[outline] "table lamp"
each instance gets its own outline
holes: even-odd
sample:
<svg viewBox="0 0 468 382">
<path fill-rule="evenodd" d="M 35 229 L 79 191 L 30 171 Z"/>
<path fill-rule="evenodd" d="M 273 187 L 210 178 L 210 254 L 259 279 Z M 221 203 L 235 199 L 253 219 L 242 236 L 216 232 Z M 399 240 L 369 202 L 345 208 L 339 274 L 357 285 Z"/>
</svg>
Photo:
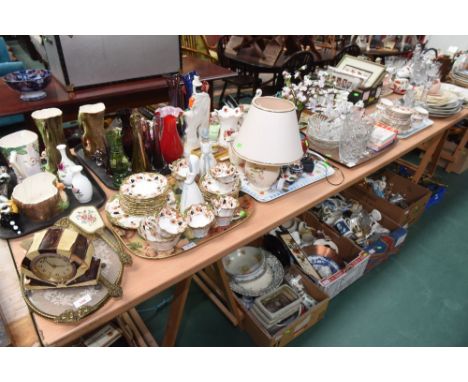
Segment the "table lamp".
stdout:
<svg viewBox="0 0 468 382">
<path fill-rule="evenodd" d="M 245 168 L 245 173 L 248 180 L 257 191 L 268 191 L 278 178 L 281 166 L 290 164 L 301 159 L 303 155 L 295 104 L 287 100 L 274 97 L 258 97 L 254 98 L 240 130 L 234 142 L 233 149 L 238 156 L 246 161 Z"/>
</svg>

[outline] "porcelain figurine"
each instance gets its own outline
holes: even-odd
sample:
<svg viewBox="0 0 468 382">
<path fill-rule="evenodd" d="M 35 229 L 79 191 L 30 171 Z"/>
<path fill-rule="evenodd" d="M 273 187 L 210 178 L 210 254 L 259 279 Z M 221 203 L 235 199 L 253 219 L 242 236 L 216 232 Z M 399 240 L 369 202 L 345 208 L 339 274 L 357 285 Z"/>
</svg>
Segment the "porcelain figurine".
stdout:
<svg viewBox="0 0 468 382">
<path fill-rule="evenodd" d="M 66 152 L 66 144 L 60 144 L 56 146 L 56 147 L 61 156 L 61 159 L 57 167 L 58 168 L 57 173 L 59 179 L 67 188 L 71 188 L 72 184 L 72 175 L 71 168 L 76 165 L 68 156 Z"/>
<path fill-rule="evenodd" d="M 208 94 L 198 90 L 203 86 L 198 76 L 194 76 L 193 85 L 193 93 L 189 101 L 189 110 L 184 111 L 184 118 L 186 125 L 186 129 L 185 150 L 190 152 L 200 146 L 200 142 L 201 132 L 206 130 L 208 133 L 209 129 L 210 108 L 211 102 L 210 98 Z"/>
<path fill-rule="evenodd" d="M 180 211 L 183 213 L 191 206 L 195 204 L 199 204 L 204 202 L 204 198 L 196 182 L 195 181 L 196 175 L 194 172 L 190 171 L 187 175 L 185 179 L 182 191 L 180 202 Z"/>
<path fill-rule="evenodd" d="M 200 169 L 200 176 L 204 176 L 206 174 L 210 173 L 210 170 L 216 166 L 217 162 L 212 152 L 212 144 L 210 141 L 206 140 L 202 140 L 201 145 Z"/>
<path fill-rule="evenodd" d="M 240 158 L 238 157 L 233 148 L 234 141 L 237 134 L 237 133 L 227 131 L 225 136 L 225 140 L 228 145 L 228 151 L 229 159 L 232 164 L 236 166 L 240 166 L 245 162 Z"/>
<path fill-rule="evenodd" d="M 77 200 L 81 203 L 87 203 L 91 201 L 93 193 L 92 185 L 88 178 L 81 173 L 83 167 L 79 165 L 76 165 L 72 167 L 71 166 L 70 170 L 72 174 L 72 190 L 73 194 Z"/>
<path fill-rule="evenodd" d="M 220 129 L 218 141 L 218 144 L 223 147 L 228 148 L 229 144 L 226 140 L 226 135 L 228 131 L 233 132 L 237 132 L 239 129 L 239 122 L 242 117 L 242 112 L 240 107 L 235 108 L 231 108 L 225 105 L 221 110 L 215 110 L 220 123 Z"/>
</svg>

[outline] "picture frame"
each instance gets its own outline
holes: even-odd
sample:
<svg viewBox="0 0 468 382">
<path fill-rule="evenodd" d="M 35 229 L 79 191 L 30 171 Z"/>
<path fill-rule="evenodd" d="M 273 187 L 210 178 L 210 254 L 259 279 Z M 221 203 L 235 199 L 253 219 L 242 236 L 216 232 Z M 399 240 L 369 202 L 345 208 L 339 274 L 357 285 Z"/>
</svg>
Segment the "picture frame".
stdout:
<svg viewBox="0 0 468 382">
<path fill-rule="evenodd" d="M 380 81 L 382 81 L 386 70 L 385 66 L 377 63 L 359 58 L 349 55 L 345 55 L 340 61 L 336 67 L 338 69 L 365 78 L 364 82 L 361 84 L 361 88 L 370 88 L 374 87 L 379 84 Z"/>
</svg>

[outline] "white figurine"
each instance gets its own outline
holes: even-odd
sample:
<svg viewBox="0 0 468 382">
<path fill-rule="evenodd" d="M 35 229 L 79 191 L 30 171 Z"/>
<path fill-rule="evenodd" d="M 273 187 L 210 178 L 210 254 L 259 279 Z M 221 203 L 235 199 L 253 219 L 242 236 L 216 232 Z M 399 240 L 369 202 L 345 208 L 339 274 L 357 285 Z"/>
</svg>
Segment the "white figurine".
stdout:
<svg viewBox="0 0 468 382">
<path fill-rule="evenodd" d="M 190 171 L 187 175 L 183 186 L 181 198 L 180 203 L 180 212 L 184 213 L 191 205 L 204 203 L 204 198 L 196 182 L 195 181 L 196 175 L 194 172 Z"/>
<path fill-rule="evenodd" d="M 212 152 L 212 144 L 210 141 L 206 140 L 202 140 L 201 142 L 201 146 L 200 169 L 200 176 L 203 176 L 208 173 L 210 169 L 216 166 L 217 162 Z"/>
<path fill-rule="evenodd" d="M 184 112 L 184 118 L 186 125 L 186 134 L 185 147 L 184 149 L 190 152 L 199 147 L 200 132 L 204 130 L 209 130 L 209 122 L 211 101 L 209 95 L 204 92 L 199 92 L 198 90 L 202 85 L 199 76 L 195 76 L 193 82 L 193 93 L 190 102 L 190 109 Z"/>
</svg>

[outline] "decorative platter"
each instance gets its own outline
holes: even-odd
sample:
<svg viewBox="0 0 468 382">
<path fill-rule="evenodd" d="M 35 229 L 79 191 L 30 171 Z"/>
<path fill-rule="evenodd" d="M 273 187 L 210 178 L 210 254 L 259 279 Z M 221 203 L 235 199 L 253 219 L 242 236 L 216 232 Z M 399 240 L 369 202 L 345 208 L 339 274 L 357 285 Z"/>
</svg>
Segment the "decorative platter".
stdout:
<svg viewBox="0 0 468 382">
<path fill-rule="evenodd" d="M 316 160 L 313 172 L 311 173 L 303 173 L 300 178 L 288 187 L 287 190 L 279 190 L 272 187 L 269 191 L 258 191 L 250 185 L 244 173 L 240 170 L 241 184 L 241 191 L 251 196 L 258 201 L 263 203 L 271 201 L 283 196 L 333 175 L 335 172 L 334 168 L 325 162 L 320 160 Z"/>
<path fill-rule="evenodd" d="M 174 251 L 169 254 L 156 254 L 151 247 L 150 243 L 142 238 L 135 229 L 124 229 L 115 225 L 110 225 L 114 233 L 121 241 L 131 254 L 140 257 L 148 259 L 161 259 L 179 255 L 186 252 L 195 247 L 215 238 L 245 222 L 254 212 L 254 202 L 249 196 L 245 195 L 239 198 L 239 210 L 246 212 L 242 214 L 237 213 L 233 221 L 229 226 L 223 227 L 212 226 L 207 236 L 201 239 L 192 238 L 189 228 L 176 245 Z M 108 214 L 106 214 L 106 220 L 110 221 Z"/>
<path fill-rule="evenodd" d="M 99 238 L 93 238 L 93 243 L 95 250 L 95 256 L 101 260 L 102 267 L 101 274 L 107 282 L 92 286 L 60 289 L 28 290 L 24 288 L 25 277 L 21 276 L 21 287 L 24 298 L 27 304 L 35 313 L 59 323 L 73 323 L 82 319 L 95 311 L 103 305 L 112 296 L 118 297 L 121 292 L 120 283 L 123 272 L 123 265 L 119 256 L 105 241 Z M 75 227 L 69 223 L 68 218 L 63 218 L 56 224 L 62 227 L 67 227 L 83 234 Z M 115 245 L 120 246 L 115 237 L 116 242 Z"/>
</svg>

